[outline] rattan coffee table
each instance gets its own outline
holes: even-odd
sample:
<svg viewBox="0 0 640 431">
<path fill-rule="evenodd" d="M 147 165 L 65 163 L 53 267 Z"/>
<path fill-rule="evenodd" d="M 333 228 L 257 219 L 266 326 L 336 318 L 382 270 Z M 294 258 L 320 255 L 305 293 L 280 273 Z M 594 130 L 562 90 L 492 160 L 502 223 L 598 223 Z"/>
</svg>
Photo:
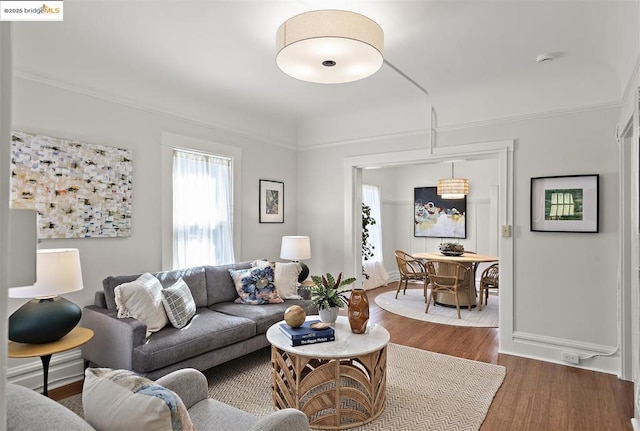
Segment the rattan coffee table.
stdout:
<svg viewBox="0 0 640 431">
<path fill-rule="evenodd" d="M 333 429 L 346 429 L 368 423 L 379 416 L 384 408 L 386 397 L 386 371 L 387 347 L 390 337 L 388 331 L 380 325 L 371 324 L 365 334 L 352 334 L 347 317 L 339 316 L 335 326 L 335 341 L 304 346 L 292 347 L 278 327 L 278 323 L 269 328 L 266 335 L 272 346 L 272 375 L 273 403 L 276 408 L 297 408 L 306 414 L 312 428 Z M 319 316 L 308 316 L 306 320 L 319 319 Z"/>
</svg>

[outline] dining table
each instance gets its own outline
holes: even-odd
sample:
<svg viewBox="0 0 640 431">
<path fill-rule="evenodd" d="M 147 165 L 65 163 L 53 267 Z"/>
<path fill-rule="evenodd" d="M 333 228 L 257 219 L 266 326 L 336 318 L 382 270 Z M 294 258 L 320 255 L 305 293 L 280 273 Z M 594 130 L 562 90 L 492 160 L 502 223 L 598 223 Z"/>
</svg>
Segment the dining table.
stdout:
<svg viewBox="0 0 640 431">
<path fill-rule="evenodd" d="M 411 254 L 416 259 L 439 262 L 453 262 L 463 264 L 467 269 L 465 276 L 465 283 L 467 287 L 459 292 L 459 302 L 461 307 L 471 305 L 472 308 L 477 306 L 476 274 L 479 263 L 499 262 L 499 257 L 495 256 L 479 254 L 471 252 L 465 252 L 459 256 L 445 255 L 440 252 L 420 252 Z M 454 294 L 446 292 L 437 292 L 436 303 L 442 305 L 456 307 L 456 302 Z"/>
</svg>

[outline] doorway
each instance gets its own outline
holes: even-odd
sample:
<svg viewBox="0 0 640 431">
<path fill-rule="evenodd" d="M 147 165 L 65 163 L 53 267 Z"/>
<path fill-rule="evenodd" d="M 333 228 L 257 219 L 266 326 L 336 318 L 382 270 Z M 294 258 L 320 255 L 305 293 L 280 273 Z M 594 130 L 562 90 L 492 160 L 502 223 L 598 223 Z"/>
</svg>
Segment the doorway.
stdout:
<svg viewBox="0 0 640 431">
<path fill-rule="evenodd" d="M 361 243 L 362 235 L 360 223 L 360 203 L 362 199 L 362 172 L 364 168 L 381 167 L 395 167 L 416 164 L 440 163 L 453 159 L 471 160 L 484 158 L 495 160 L 498 170 L 498 222 L 500 226 L 508 226 L 509 236 L 499 236 L 498 245 L 498 254 L 501 265 L 501 290 L 499 298 L 500 316 L 500 345 L 510 344 L 513 331 L 513 238 L 510 233 L 513 217 L 513 154 L 514 142 L 510 140 L 483 143 L 389 153 L 349 157 L 345 158 L 344 172 L 345 186 L 345 198 L 344 267 L 352 270 L 354 274 L 361 274 Z"/>
</svg>

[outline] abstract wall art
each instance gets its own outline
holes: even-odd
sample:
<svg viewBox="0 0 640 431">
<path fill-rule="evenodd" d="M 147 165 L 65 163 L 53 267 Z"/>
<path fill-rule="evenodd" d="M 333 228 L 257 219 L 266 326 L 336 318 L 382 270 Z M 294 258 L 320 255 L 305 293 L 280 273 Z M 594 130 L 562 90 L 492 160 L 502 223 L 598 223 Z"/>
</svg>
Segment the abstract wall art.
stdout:
<svg viewBox="0 0 640 431">
<path fill-rule="evenodd" d="M 466 238 L 466 197 L 462 199 L 442 199 L 437 193 L 437 187 L 416 187 L 414 190 L 414 237 L 462 238 Z"/>
<path fill-rule="evenodd" d="M 58 238 L 122 237 L 131 236 L 132 190 L 132 150 L 123 149 L 46 136 L 14 131 L 12 135 L 11 207 L 36 210 L 39 216 L 39 239 Z"/>
</svg>

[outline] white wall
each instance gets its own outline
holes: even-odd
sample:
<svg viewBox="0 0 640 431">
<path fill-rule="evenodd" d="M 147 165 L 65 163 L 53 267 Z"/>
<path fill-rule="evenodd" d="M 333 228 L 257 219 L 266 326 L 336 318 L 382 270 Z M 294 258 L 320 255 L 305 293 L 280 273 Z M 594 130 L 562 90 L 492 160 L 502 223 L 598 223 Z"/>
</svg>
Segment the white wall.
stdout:
<svg viewBox="0 0 640 431">
<path fill-rule="evenodd" d="M 125 238 L 104 238 L 43 240 L 39 248 L 75 247 L 80 250 L 85 290 L 64 296 L 82 306 L 93 304 L 94 293 L 102 288 L 101 281 L 108 275 L 159 271 L 161 267 L 162 246 L 161 239 L 161 132 L 167 132 L 236 147 L 242 148 L 242 177 L 239 201 L 234 209 L 241 212 L 241 261 L 264 257 L 279 259 L 280 240 L 283 235 L 297 234 L 296 200 L 297 188 L 296 151 L 287 148 L 254 141 L 242 135 L 220 131 L 206 124 L 187 121 L 24 79 L 18 77 L 14 82 L 13 129 L 22 131 L 78 140 L 89 143 L 133 149 L 133 201 L 132 236 Z M 278 180 L 285 182 L 285 224 L 259 224 L 258 219 L 258 179 Z M 53 355 L 49 379 L 51 388 L 64 384 L 82 374 L 82 365 L 79 350 Z M 42 384 L 40 359 L 30 360 L 9 360 L 8 379 L 34 388 Z M 24 300 L 9 299 L 9 314 L 23 304 Z"/>
<path fill-rule="evenodd" d="M 511 121 L 495 122 L 482 126 L 441 130 L 437 136 L 437 147 L 510 139 L 515 139 L 514 164 L 514 260 L 513 304 L 514 340 L 507 334 L 502 337 L 501 351 L 559 362 L 561 352 L 567 350 L 579 352 L 584 356 L 616 350 L 617 342 L 617 259 L 618 203 L 617 150 L 614 136 L 619 107 L 595 109 Z M 343 271 L 344 253 L 341 248 L 345 219 L 340 197 L 344 192 L 343 174 L 338 168 L 345 156 L 383 153 L 394 149 L 423 148 L 425 140 L 415 136 L 390 137 L 386 136 L 346 145 L 316 146 L 299 154 L 300 188 L 306 192 L 300 195 L 300 224 L 308 223 L 312 226 L 310 234 L 316 240 L 321 237 L 325 246 L 314 253 L 312 271 Z M 529 231 L 529 189 L 531 177 L 550 175 L 600 174 L 600 234 L 564 233 L 535 233 Z M 619 372 L 619 357 L 594 357 L 581 362 L 581 366 L 615 373 Z"/>
</svg>

